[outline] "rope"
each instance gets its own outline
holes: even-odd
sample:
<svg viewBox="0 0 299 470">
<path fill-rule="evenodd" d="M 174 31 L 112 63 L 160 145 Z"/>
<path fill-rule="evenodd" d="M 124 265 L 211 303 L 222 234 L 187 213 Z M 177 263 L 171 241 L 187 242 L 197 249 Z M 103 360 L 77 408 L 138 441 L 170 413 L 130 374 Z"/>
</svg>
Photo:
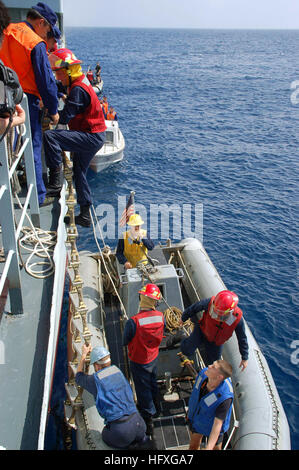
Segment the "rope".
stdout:
<svg viewBox="0 0 299 470">
<path fill-rule="evenodd" d="M 42 279 L 50 277 L 55 272 L 55 265 L 53 259 L 53 253 L 56 245 L 57 235 L 55 231 L 45 231 L 39 228 L 35 228 L 27 212 L 25 214 L 31 227 L 22 227 L 21 232 L 24 236 L 20 236 L 18 241 L 19 253 L 22 264 L 28 274 L 35 278 Z M 26 262 L 24 263 L 21 252 L 21 248 L 30 253 L 31 253 Z M 20 208 L 24 209 L 17 195 L 15 195 Z M 42 259 L 42 261 L 33 261 L 34 257 Z M 37 266 L 44 266 L 44 268 L 34 269 Z"/>
<path fill-rule="evenodd" d="M 182 325 L 181 320 L 182 312 L 179 308 L 173 306 L 173 307 L 169 308 L 164 311 L 165 321 L 166 319 L 166 325 L 169 331 L 173 334 L 179 329 L 183 328 L 188 331 L 192 328 L 192 323 L 189 318 L 186 322 L 185 321 Z"/>
<path fill-rule="evenodd" d="M 94 218 L 96 219 L 96 223 L 98 230 L 99 228 L 100 235 L 104 246 L 104 239 L 102 231 L 97 218 L 95 210 L 93 204 L 91 207 L 93 213 L 90 215 L 92 215 L 91 219 L 93 228 L 94 238 L 100 254 L 101 258 L 106 270 L 109 280 L 120 303 L 121 309 L 123 312 L 125 320 L 129 318 L 128 317 L 123 303 L 120 297 L 114 282 L 107 266 L 103 252 L 99 244 L 96 234 L 95 226 L 94 222 Z"/>
<path fill-rule="evenodd" d="M 40 279 L 44 279 L 51 276 L 54 272 L 55 266 L 52 258 L 56 243 L 56 232 L 49 232 L 38 229 L 31 230 L 30 227 L 22 227 L 21 233 L 24 235 L 19 237 L 19 246 L 30 253 L 30 255 L 24 264 L 21 254 L 20 255 L 23 265 L 27 273 L 36 278 Z M 40 258 L 42 261 L 35 261 L 34 257 Z M 33 269 L 38 266 L 43 266 L 43 268 Z"/>
<path fill-rule="evenodd" d="M 21 234 L 18 241 L 18 247 L 20 260 L 27 273 L 33 277 L 40 279 L 44 279 L 49 277 L 54 273 L 55 267 L 53 260 L 53 254 L 57 237 L 56 232 L 43 230 L 34 226 L 26 210 L 25 214 L 29 222 L 30 227 L 23 226 L 21 230 Z M 22 136 L 24 133 L 24 126 L 17 126 L 18 132 L 17 141 L 14 149 L 14 142 L 15 134 L 14 129 L 11 129 L 6 139 L 9 163 L 10 167 L 13 164 L 15 159 L 18 154 L 22 144 Z M 15 171 L 12 182 L 12 191 L 22 212 L 24 208 L 17 194 L 21 190 L 17 174 Z M 25 263 L 24 263 L 21 252 L 21 248 L 30 253 L 30 255 Z M 43 261 L 37 261 L 33 259 L 39 258 Z M 36 269 L 37 265 L 40 268 Z"/>
<path fill-rule="evenodd" d="M 198 301 L 200 301 L 200 297 L 199 296 L 192 280 L 190 276 L 186 266 L 183 260 L 180 252 L 178 251 L 177 253 L 179 257 L 181 263 L 187 276 L 192 288 L 193 288 L 195 295 Z"/>
<path fill-rule="evenodd" d="M 96 219 L 97 225 L 99 230 L 103 245 L 105 245 L 104 240 L 103 234 L 97 218 L 95 210 L 92 204 L 92 215 L 91 219 L 92 223 L 94 236 L 96 244 L 98 248 L 101 258 L 106 270 L 110 283 L 113 288 L 115 294 L 119 301 L 121 309 L 123 313 L 123 318 L 121 318 L 120 325 L 122 329 L 124 319 L 128 320 L 128 316 L 125 309 L 124 305 L 112 278 L 112 276 L 116 277 L 116 274 L 111 275 L 107 267 L 107 264 L 104 257 L 108 258 L 108 261 L 113 271 L 115 272 L 112 265 L 110 257 L 111 251 L 109 247 L 105 246 L 103 250 L 101 248 L 98 242 L 95 229 L 94 218 Z M 130 380 L 132 387 L 134 391 L 134 385 L 131 380 L 129 372 L 129 368 L 126 348 L 124 346 L 124 354 L 126 373 L 128 380 Z"/>
<path fill-rule="evenodd" d="M 182 313 L 181 310 L 176 307 L 171 307 L 161 293 L 161 300 L 166 304 L 167 308 L 167 309 L 164 313 L 165 316 L 166 312 L 170 322 L 171 329 L 174 329 L 173 325 L 175 324 L 176 325 L 176 329 L 183 329 L 183 330 L 189 337 L 190 333 L 190 330 L 192 326 L 192 322 L 189 320 L 183 324 L 181 324 L 181 317 Z M 139 268 L 142 272 L 143 276 L 147 278 L 151 283 L 155 283 L 154 282 L 151 278 L 150 274 L 149 274 L 147 266 L 141 265 L 140 264 Z"/>
</svg>

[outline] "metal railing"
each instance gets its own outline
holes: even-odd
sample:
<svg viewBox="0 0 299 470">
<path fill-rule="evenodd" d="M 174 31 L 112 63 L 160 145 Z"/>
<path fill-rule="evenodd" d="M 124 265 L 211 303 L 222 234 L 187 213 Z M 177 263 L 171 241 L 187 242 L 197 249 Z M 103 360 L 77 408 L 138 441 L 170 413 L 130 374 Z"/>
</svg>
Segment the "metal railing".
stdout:
<svg viewBox="0 0 299 470">
<path fill-rule="evenodd" d="M 23 302 L 22 287 L 19 256 L 18 249 L 18 240 L 28 208 L 30 208 L 30 215 L 34 226 L 40 227 L 40 218 L 38 198 L 36 187 L 35 169 L 29 115 L 28 102 L 25 94 L 21 104 L 26 114 L 26 119 L 25 124 L 15 128 L 17 132 L 22 134 L 22 144 L 11 166 L 9 166 L 8 151 L 7 152 L 6 137 L 0 144 L 0 221 L 2 232 L 2 241 L 5 258 L 5 262 L 0 281 L 0 296 L 2 295 L 5 285 L 8 284 L 8 288 L 10 300 L 10 313 L 19 314 L 23 313 Z M 27 192 L 20 217 L 18 223 L 14 207 L 15 203 L 12 185 L 12 179 L 22 158 L 24 159 L 27 184 Z"/>
</svg>

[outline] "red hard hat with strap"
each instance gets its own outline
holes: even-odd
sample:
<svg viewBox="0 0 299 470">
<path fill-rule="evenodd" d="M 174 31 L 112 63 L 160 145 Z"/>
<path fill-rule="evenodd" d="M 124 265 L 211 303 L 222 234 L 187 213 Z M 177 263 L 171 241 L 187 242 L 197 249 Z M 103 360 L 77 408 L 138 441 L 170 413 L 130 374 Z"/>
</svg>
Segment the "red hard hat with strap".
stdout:
<svg viewBox="0 0 299 470">
<path fill-rule="evenodd" d="M 62 49 L 58 49 L 49 55 L 49 59 L 51 67 L 53 71 L 56 71 L 62 68 L 66 68 L 66 69 L 71 65 L 81 64 L 83 62 L 82 61 L 78 59 L 72 51 L 66 48 L 60 48 Z"/>
<path fill-rule="evenodd" d="M 161 299 L 161 293 L 158 287 L 154 284 L 148 284 L 142 288 L 139 292 L 139 294 L 144 295 L 152 299 L 157 300 L 157 301 Z"/>
<path fill-rule="evenodd" d="M 219 316 L 226 316 L 234 312 L 235 308 L 237 307 L 238 301 L 238 296 L 233 292 L 228 290 L 224 290 L 224 291 L 219 292 L 216 296 L 214 300 L 213 307 L 214 312 Z"/>
</svg>

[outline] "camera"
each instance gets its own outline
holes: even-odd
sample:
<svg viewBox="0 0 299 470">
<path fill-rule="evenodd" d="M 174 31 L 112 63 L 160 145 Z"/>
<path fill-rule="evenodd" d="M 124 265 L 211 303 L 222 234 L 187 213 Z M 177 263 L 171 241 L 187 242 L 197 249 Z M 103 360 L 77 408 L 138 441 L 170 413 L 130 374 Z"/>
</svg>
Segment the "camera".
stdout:
<svg viewBox="0 0 299 470">
<path fill-rule="evenodd" d="M 6 118 L 14 114 L 16 105 L 21 103 L 23 96 L 23 91 L 21 86 L 17 75 L 15 71 L 7 67 L 0 61 L 0 118 Z"/>
</svg>

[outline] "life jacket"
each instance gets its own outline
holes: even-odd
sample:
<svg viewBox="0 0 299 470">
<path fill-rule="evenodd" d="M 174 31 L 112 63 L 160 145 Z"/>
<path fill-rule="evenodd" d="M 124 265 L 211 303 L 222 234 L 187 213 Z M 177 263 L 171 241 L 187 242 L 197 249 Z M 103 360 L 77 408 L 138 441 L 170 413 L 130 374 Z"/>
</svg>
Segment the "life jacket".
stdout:
<svg viewBox="0 0 299 470">
<path fill-rule="evenodd" d="M 132 391 L 130 386 L 123 374 L 117 367 L 113 365 L 105 368 L 93 374 L 95 379 L 97 390 L 96 406 L 99 413 L 104 419 L 106 424 L 119 419 L 126 415 L 131 415 L 137 411 L 134 401 Z"/>
<path fill-rule="evenodd" d="M 142 261 L 147 259 L 146 255 L 148 251 L 146 247 L 142 243 L 139 245 L 135 243 L 134 243 L 129 231 L 128 231 L 124 233 L 124 255 L 129 262 L 131 263 L 133 268 L 135 268 L 138 262 Z M 140 231 L 141 233 L 141 239 L 146 237 L 146 231 L 141 229 Z"/>
<path fill-rule="evenodd" d="M 18 23 L 11 23 L 4 31 L 3 41 L 0 52 L 0 58 L 6 66 L 12 68 L 17 73 L 19 80 L 24 92 L 32 94 L 41 98 L 36 84 L 34 72 L 31 60 L 31 53 L 35 46 L 40 43 L 45 41 L 39 36 L 24 22 Z"/>
<path fill-rule="evenodd" d="M 105 121 L 102 109 L 99 101 L 89 81 L 83 73 L 82 75 L 73 81 L 71 85 L 70 90 L 77 86 L 78 86 L 85 90 L 89 94 L 90 98 L 90 104 L 83 113 L 77 114 L 74 118 L 69 121 L 69 126 L 70 130 L 81 131 L 83 132 L 96 133 L 104 132 L 106 129 Z"/>
<path fill-rule="evenodd" d="M 89 71 L 89 73 L 88 71 L 86 75 L 87 77 L 90 82 L 91 83 L 92 83 L 94 78 L 93 76 L 93 72 L 91 71 Z"/>
<path fill-rule="evenodd" d="M 109 112 L 107 116 L 107 120 L 109 120 L 114 121 L 116 114 L 116 113 L 114 110 L 113 112 Z"/>
<path fill-rule="evenodd" d="M 108 111 L 108 104 L 107 100 L 105 103 L 103 100 L 102 104 L 104 111 L 105 115 L 107 115 Z"/>
<path fill-rule="evenodd" d="M 229 377 L 221 383 L 217 388 L 200 398 L 201 385 L 206 378 L 205 372 L 207 367 L 199 372 L 189 400 L 188 418 L 195 432 L 205 436 L 209 436 L 211 432 L 215 417 L 215 412 L 218 406 L 224 401 L 234 397 L 233 389 L 231 380 Z M 227 431 L 229 427 L 232 408 L 232 402 L 231 405 L 224 421 L 220 432 L 223 433 Z"/>
<path fill-rule="evenodd" d="M 212 297 L 210 301 L 207 309 L 204 313 L 199 323 L 201 330 L 209 342 L 214 342 L 218 346 L 224 344 L 232 335 L 235 329 L 240 321 L 242 317 L 242 310 L 237 306 L 233 314 L 230 314 L 226 320 L 222 322 L 212 318 L 209 313 L 213 301 L 215 297 Z"/>
<path fill-rule="evenodd" d="M 141 311 L 131 318 L 134 322 L 136 326 L 136 332 L 134 338 L 128 343 L 128 354 L 131 361 L 141 364 L 147 364 L 156 359 L 159 353 L 159 347 L 163 337 L 164 323 L 164 317 L 162 312 L 154 310 L 147 311 Z"/>
</svg>

